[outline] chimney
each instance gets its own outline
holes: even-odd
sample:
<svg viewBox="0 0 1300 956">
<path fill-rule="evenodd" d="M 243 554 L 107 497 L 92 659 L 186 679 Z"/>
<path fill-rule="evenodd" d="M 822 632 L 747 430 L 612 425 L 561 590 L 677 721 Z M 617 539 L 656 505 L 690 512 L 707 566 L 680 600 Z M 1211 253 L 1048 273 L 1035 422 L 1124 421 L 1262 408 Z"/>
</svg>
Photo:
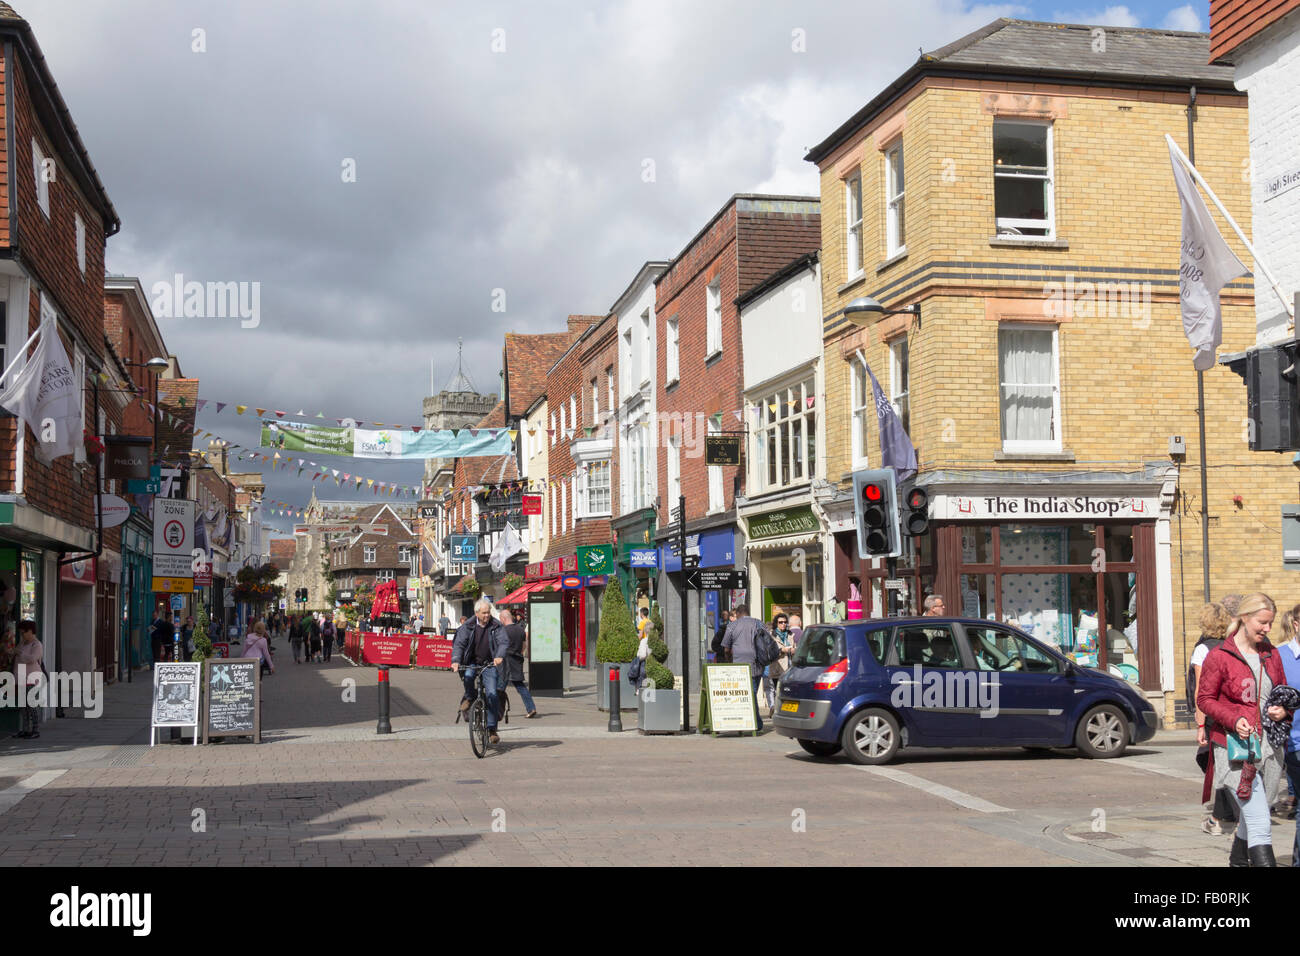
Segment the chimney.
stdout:
<svg viewBox="0 0 1300 956">
<path fill-rule="evenodd" d="M 586 330 L 590 326 L 602 320 L 604 316 L 578 315 L 569 315 L 567 319 L 568 331 L 571 333 L 580 333 Z"/>
</svg>

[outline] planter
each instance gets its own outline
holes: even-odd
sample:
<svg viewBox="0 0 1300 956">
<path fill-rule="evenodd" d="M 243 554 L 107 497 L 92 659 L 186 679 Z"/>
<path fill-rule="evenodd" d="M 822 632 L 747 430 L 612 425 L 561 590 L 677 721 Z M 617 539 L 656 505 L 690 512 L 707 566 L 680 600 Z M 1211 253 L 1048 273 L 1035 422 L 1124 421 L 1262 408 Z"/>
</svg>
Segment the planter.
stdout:
<svg viewBox="0 0 1300 956">
<path fill-rule="evenodd" d="M 638 729 L 641 733 L 679 733 L 681 728 L 681 714 L 682 706 L 681 691 L 675 689 L 657 690 L 648 686 L 642 690 L 637 699 Z"/>
<path fill-rule="evenodd" d="M 597 661 L 595 670 L 597 685 L 598 709 L 606 712 L 610 710 L 608 669 L 610 664 Z M 612 662 L 619 664 L 621 677 L 620 698 L 620 712 L 636 710 L 637 706 L 634 690 L 626 678 L 627 670 L 632 662 Z"/>
</svg>

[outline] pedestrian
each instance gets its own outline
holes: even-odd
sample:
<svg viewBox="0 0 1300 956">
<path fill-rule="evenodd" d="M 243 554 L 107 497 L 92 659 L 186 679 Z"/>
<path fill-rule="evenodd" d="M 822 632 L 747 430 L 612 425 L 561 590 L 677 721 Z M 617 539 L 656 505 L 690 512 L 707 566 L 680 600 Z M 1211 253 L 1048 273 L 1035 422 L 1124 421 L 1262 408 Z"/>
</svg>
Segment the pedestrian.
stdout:
<svg viewBox="0 0 1300 956">
<path fill-rule="evenodd" d="M 16 672 L 24 678 L 19 683 L 20 691 L 24 696 L 22 711 L 21 731 L 16 735 L 21 738 L 40 738 L 39 727 L 41 715 L 41 707 L 33 701 L 34 695 L 30 693 L 31 686 L 42 680 L 44 670 L 43 657 L 43 645 L 36 637 L 36 623 L 31 620 L 25 620 L 19 623 L 19 640 L 15 660 Z"/>
<path fill-rule="evenodd" d="M 291 615 L 289 619 L 289 637 L 295 663 L 301 663 L 301 657 L 303 645 L 303 635 L 299 620 L 295 615 Z"/>
<path fill-rule="evenodd" d="M 181 631 L 182 660 L 189 660 L 191 656 L 191 642 L 194 629 L 194 620 L 193 616 L 188 616 Z"/>
<path fill-rule="evenodd" d="M 641 607 L 638 612 L 637 631 L 639 637 L 643 637 L 647 628 L 650 624 L 650 613 L 648 607 Z"/>
<path fill-rule="evenodd" d="M 789 627 L 789 617 L 783 613 L 779 613 L 773 618 L 772 637 L 777 642 L 780 653 L 777 659 L 765 667 L 763 685 L 769 718 L 773 717 L 775 709 L 778 683 L 785 669 L 784 659 L 794 652 L 795 642 Z"/>
<path fill-rule="evenodd" d="M 1300 688 L 1300 635 L 1293 635 L 1289 641 L 1281 646 L 1279 650 L 1287 685 L 1294 688 Z M 1300 729 L 1294 721 L 1286 744 L 1285 763 L 1286 774 L 1293 791 L 1300 793 Z M 1300 814 L 1296 814 L 1297 822 L 1291 862 L 1292 867 L 1300 867 Z M 1291 612 L 1300 618 L 1300 604 Z"/>
<path fill-rule="evenodd" d="M 757 702 L 759 689 L 764 673 L 764 666 L 756 663 L 756 653 L 755 642 L 760 635 L 768 635 L 763 623 L 749 616 L 749 610 L 747 604 L 740 604 L 735 609 L 735 620 L 728 624 L 723 642 L 723 648 L 728 651 L 732 662 L 749 664 L 757 731 L 762 732 L 763 725 Z"/>
<path fill-rule="evenodd" d="M 322 627 L 322 650 L 324 662 L 330 662 L 332 654 L 335 632 L 334 624 L 332 619 L 326 619 Z"/>
<path fill-rule="evenodd" d="M 803 629 L 801 616 L 797 613 L 792 613 L 789 618 L 790 633 L 797 647 L 802 634 Z"/>
<path fill-rule="evenodd" d="M 711 644 L 711 649 L 715 662 L 720 663 L 728 662 L 729 658 L 727 650 L 724 646 L 726 633 L 730 624 L 736 620 L 736 612 L 733 608 L 724 616 Z"/>
<path fill-rule="evenodd" d="M 451 622 L 449 617 L 444 614 L 439 618 L 439 632 L 442 636 L 446 637 L 450 631 L 451 627 Z"/>
<path fill-rule="evenodd" d="M 946 606 L 942 595 L 935 594 L 931 594 L 924 599 L 924 612 L 923 616 L 945 616 L 946 612 Z"/>
<path fill-rule="evenodd" d="M 1205 774 L 1202 803 L 1214 800 L 1209 813 L 1202 822 L 1201 829 L 1212 836 L 1224 834 L 1223 824 L 1237 824 L 1235 804 L 1228 789 L 1223 786 L 1223 777 L 1228 769 L 1226 762 L 1214 763 L 1205 726 L 1206 718 L 1196 705 L 1196 689 L 1200 681 L 1202 668 L 1209 653 L 1223 643 L 1231 618 L 1221 604 L 1206 604 L 1198 615 L 1201 634 L 1190 659 L 1187 677 L 1187 697 L 1189 709 L 1195 711 L 1198 749 L 1197 759 Z"/>
<path fill-rule="evenodd" d="M 509 648 L 504 666 L 506 673 L 503 683 L 515 687 L 525 707 L 527 718 L 537 718 L 538 714 L 534 700 L 528 690 L 524 678 L 524 662 L 526 654 L 526 628 L 515 620 L 513 612 L 503 609 L 500 613 L 500 622 L 509 640 Z"/>
<path fill-rule="evenodd" d="M 159 602 L 157 609 L 157 613 L 151 625 L 151 639 L 152 661 L 150 667 L 152 672 L 154 663 L 165 659 L 167 645 L 172 641 L 173 635 L 172 626 L 166 617 L 166 604 Z"/>
<path fill-rule="evenodd" d="M 1229 859 L 1229 866 L 1276 866 L 1271 840 L 1270 807 L 1282 775 L 1282 747 L 1275 747 L 1265 729 L 1265 718 L 1277 723 L 1291 718 L 1291 712 L 1280 706 L 1263 704 L 1275 687 L 1286 685 L 1282 659 L 1267 639 L 1276 611 L 1275 603 L 1262 592 L 1243 597 L 1222 644 L 1207 654 L 1197 692 L 1197 707 L 1207 716 L 1206 730 L 1215 764 L 1223 760 L 1228 767 L 1223 783 L 1232 789 L 1241 816 Z M 1229 734 L 1232 738 L 1234 760 L 1229 761 Z"/>
<path fill-rule="evenodd" d="M 1236 618 L 1240 603 L 1243 599 L 1243 595 L 1239 594 L 1227 594 L 1218 602 L 1227 612 L 1230 618 Z"/>
<path fill-rule="evenodd" d="M 275 669 L 267 637 L 267 631 L 264 622 L 257 620 L 244 639 L 243 657 L 260 658 L 262 670 L 274 675 Z"/>
<path fill-rule="evenodd" d="M 499 669 L 509 651 L 509 639 L 500 623 L 492 617 L 492 603 L 485 597 L 480 597 L 475 604 L 475 617 L 472 623 L 466 620 L 457 631 L 452 646 L 452 671 L 461 673 L 465 695 L 460 706 L 461 713 L 468 713 L 475 691 L 475 680 L 480 668 L 484 673 L 484 691 L 490 744 L 499 744 L 497 706 Z"/>
<path fill-rule="evenodd" d="M 321 655 L 321 636 L 320 623 L 314 614 L 307 617 L 307 633 L 309 641 L 309 659 L 315 662 L 319 662 Z"/>
</svg>

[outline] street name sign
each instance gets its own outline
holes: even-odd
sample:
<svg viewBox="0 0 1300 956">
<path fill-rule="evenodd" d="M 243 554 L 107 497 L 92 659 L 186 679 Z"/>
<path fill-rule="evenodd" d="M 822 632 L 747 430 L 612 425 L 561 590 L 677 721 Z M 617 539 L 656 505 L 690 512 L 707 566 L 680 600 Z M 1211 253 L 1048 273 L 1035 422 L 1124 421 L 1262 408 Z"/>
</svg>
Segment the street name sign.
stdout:
<svg viewBox="0 0 1300 956">
<path fill-rule="evenodd" d="M 731 568 L 703 569 L 696 568 L 688 571 L 686 580 L 688 588 L 693 590 L 748 589 L 748 571 Z"/>
</svg>

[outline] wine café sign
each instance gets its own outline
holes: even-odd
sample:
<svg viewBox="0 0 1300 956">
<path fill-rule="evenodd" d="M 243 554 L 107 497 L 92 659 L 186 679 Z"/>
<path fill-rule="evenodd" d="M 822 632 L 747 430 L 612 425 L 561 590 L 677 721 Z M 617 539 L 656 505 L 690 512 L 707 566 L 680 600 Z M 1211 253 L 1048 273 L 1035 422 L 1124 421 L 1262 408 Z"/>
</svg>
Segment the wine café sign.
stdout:
<svg viewBox="0 0 1300 956">
<path fill-rule="evenodd" d="M 1003 489 L 1002 493 L 938 494 L 931 497 L 931 520 L 1045 519 L 1090 520 L 1109 519 L 1154 520 L 1160 516 L 1159 497 L 1082 494 L 1026 494 Z"/>
</svg>

